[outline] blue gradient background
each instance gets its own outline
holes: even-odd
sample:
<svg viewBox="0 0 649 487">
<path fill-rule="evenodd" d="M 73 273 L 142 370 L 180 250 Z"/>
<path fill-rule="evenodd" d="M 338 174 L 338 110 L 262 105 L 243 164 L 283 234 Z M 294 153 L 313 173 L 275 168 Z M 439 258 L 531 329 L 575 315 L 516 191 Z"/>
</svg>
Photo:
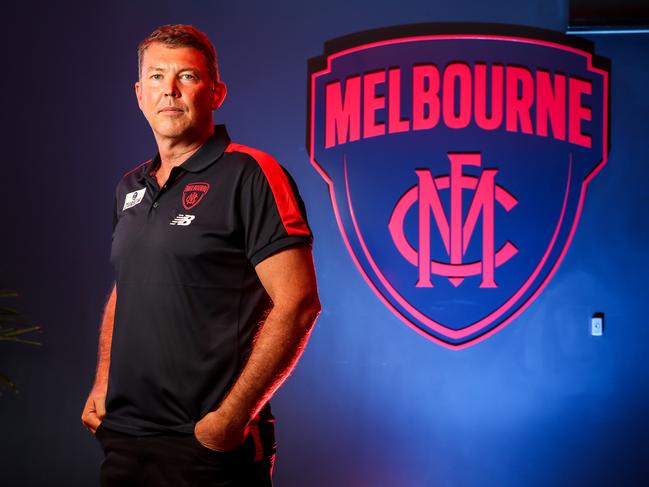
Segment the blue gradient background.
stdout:
<svg viewBox="0 0 649 487">
<path fill-rule="evenodd" d="M 292 172 L 305 199 L 316 241 L 314 250 L 324 310 L 301 363 L 272 403 L 278 419 L 279 452 L 275 480 L 279 487 L 558 486 L 640 486 L 649 484 L 649 377 L 646 276 L 649 271 L 648 113 L 649 35 L 594 36 L 596 52 L 612 60 L 611 150 L 608 164 L 590 185 L 580 225 L 562 265 L 543 293 L 516 321 L 486 341 L 463 351 L 451 351 L 425 340 L 405 326 L 382 305 L 360 276 L 345 249 L 334 219 L 325 183 L 309 164 L 305 148 L 307 59 L 321 54 L 323 41 L 353 32 L 403 23 L 450 21 L 502 22 L 565 30 L 568 4 L 563 0 L 499 1 L 337 2 L 265 2 L 28 2 L 8 5 L 4 13 L 2 131 L 5 151 L 0 179 L 3 214 L 0 287 L 20 289 L 22 311 L 45 329 L 42 348 L 0 342 L 0 369 L 20 384 L 20 395 L 7 392 L 0 399 L 0 483 L 9 486 L 94 486 L 101 458 L 100 449 L 78 419 L 94 374 L 99 318 L 113 275 L 108 261 L 114 186 L 123 173 L 156 151 L 149 128 L 137 108 L 132 86 L 136 76 L 135 48 L 140 39 L 161 23 L 192 23 L 207 32 L 219 48 L 222 75 L 229 85 L 229 96 L 215 120 L 226 123 L 235 140 L 270 152 Z M 596 310 L 606 313 L 606 332 L 600 339 L 589 336 L 588 321 Z"/>
</svg>

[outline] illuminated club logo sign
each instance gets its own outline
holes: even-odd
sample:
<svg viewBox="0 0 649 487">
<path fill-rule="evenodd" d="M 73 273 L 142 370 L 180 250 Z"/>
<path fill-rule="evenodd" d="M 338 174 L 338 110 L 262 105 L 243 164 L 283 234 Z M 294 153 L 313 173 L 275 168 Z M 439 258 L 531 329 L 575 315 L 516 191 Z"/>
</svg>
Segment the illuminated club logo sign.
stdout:
<svg viewBox="0 0 649 487">
<path fill-rule="evenodd" d="M 571 242 L 583 206 L 587 185 L 606 162 L 608 121 L 608 73 L 605 60 L 594 56 L 590 43 L 547 31 L 475 25 L 458 33 L 459 25 L 415 26 L 370 31 L 325 43 L 325 54 L 309 62 L 308 149 L 312 163 L 328 184 L 334 212 L 344 243 L 369 286 L 393 313 L 419 333 L 449 348 L 463 348 L 482 340 L 511 322 L 539 295 L 556 270 Z"/>
</svg>

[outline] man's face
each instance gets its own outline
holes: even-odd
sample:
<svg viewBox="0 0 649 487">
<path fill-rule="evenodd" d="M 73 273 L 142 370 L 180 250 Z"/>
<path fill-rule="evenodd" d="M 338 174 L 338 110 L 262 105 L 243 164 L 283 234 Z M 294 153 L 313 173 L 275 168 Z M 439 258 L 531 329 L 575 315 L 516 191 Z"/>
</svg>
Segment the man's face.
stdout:
<svg viewBox="0 0 649 487">
<path fill-rule="evenodd" d="M 140 80 L 134 84 L 139 107 L 148 121 L 156 137 L 181 139 L 186 138 L 193 138 L 209 130 L 212 124 L 212 113 L 219 105 L 225 93 L 224 85 L 212 86 L 204 56 L 200 51 L 187 47 L 171 48 L 154 41 L 143 53 Z"/>
</svg>

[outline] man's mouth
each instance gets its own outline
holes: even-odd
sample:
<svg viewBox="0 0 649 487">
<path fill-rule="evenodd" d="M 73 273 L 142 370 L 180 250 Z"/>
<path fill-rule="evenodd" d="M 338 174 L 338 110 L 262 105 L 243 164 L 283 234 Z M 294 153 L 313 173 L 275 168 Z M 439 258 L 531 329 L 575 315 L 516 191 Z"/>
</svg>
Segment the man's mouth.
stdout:
<svg viewBox="0 0 649 487">
<path fill-rule="evenodd" d="M 157 112 L 160 113 L 172 113 L 170 114 L 177 113 L 181 113 L 184 111 L 180 108 L 176 107 L 164 107 Z"/>
</svg>

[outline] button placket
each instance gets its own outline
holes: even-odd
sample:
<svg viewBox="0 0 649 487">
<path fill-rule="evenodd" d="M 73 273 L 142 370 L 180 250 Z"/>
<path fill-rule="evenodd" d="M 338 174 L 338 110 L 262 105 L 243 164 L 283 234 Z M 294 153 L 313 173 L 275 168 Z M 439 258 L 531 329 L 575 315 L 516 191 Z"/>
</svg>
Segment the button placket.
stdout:
<svg viewBox="0 0 649 487">
<path fill-rule="evenodd" d="M 180 172 L 176 168 L 172 168 L 169 176 L 166 181 L 161 187 L 156 184 L 151 183 L 158 188 L 158 191 L 154 193 L 154 201 L 150 210 L 159 208 L 159 200 L 165 192 L 169 190 L 170 186 L 177 178 L 177 173 Z"/>
</svg>

